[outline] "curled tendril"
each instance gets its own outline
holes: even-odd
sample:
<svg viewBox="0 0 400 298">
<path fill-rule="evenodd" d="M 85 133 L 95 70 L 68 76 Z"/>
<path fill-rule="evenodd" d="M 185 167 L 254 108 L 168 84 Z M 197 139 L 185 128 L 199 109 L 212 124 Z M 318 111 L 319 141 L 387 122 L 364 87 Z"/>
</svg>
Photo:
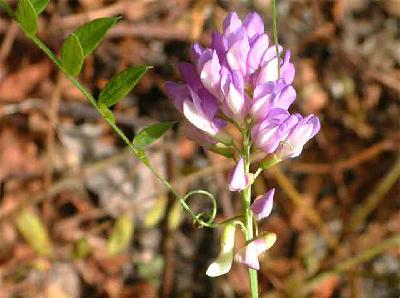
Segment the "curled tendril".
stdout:
<svg viewBox="0 0 400 298">
<path fill-rule="evenodd" d="M 185 195 L 182 200 L 181 198 L 180 200 L 182 205 L 184 209 L 185 209 L 190 213 L 194 220 L 196 222 L 202 226 L 212 227 L 214 228 L 218 226 L 218 224 L 214 223 L 215 218 L 217 213 L 217 203 L 214 195 L 204 190 L 193 190 Z M 197 213 L 193 212 L 187 203 L 187 202 L 191 196 L 192 196 L 197 194 L 202 195 L 209 199 L 212 205 L 212 209 L 210 214 L 208 214 L 204 212 Z M 203 220 L 205 216 L 209 218 L 207 220 Z"/>
</svg>

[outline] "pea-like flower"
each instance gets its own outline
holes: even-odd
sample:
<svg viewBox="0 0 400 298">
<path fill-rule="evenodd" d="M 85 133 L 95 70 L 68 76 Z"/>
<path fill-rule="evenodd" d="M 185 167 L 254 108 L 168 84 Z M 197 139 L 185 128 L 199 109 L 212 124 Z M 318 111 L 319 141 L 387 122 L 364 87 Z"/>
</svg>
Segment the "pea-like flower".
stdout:
<svg viewBox="0 0 400 298">
<path fill-rule="evenodd" d="M 241 158 L 233 170 L 231 174 L 229 185 L 229 190 L 234 191 L 240 191 L 244 189 L 248 186 L 250 181 L 249 176 L 250 175 L 247 175 L 245 171 L 244 162 L 243 158 Z"/>
<path fill-rule="evenodd" d="M 269 216 L 271 213 L 273 205 L 273 199 L 275 191 L 275 189 L 273 188 L 263 195 L 256 198 L 254 202 L 252 203 L 251 208 L 255 218 L 258 220 L 261 220 Z"/>
<path fill-rule="evenodd" d="M 242 22 L 237 14 L 233 12 L 226 17 L 223 23 L 223 33 L 213 32 L 211 48 L 205 48 L 197 43 L 193 45 L 191 53 L 192 63 L 181 63 L 179 68 L 185 84 L 167 82 L 165 86 L 167 95 L 174 101 L 175 105 L 184 115 L 191 124 L 206 134 L 212 136 L 217 136 L 225 126 L 226 117 L 242 126 L 247 124 L 246 118 L 251 117 L 255 121 L 262 119 L 274 108 L 287 109 L 295 99 L 296 93 L 291 85 L 294 75 L 294 67 L 290 60 L 290 54 L 288 50 L 283 58 L 277 59 L 275 45 L 270 45 L 268 36 L 264 32 L 264 23 L 261 17 L 256 13 L 249 13 Z M 278 77 L 277 63 L 280 59 L 280 77 Z M 279 55 L 283 55 L 283 48 L 278 45 Z"/>
<path fill-rule="evenodd" d="M 261 269 L 260 268 L 258 257 L 267 250 L 273 246 L 277 238 L 276 234 L 272 233 L 265 233 L 260 236 L 256 238 L 249 243 L 245 246 L 240 249 L 235 255 L 235 261 L 246 265 L 250 268 L 257 270 Z"/>
<path fill-rule="evenodd" d="M 320 122 L 318 118 L 312 114 L 306 117 L 296 114 L 295 117 L 297 117 L 297 124 L 292 128 L 286 138 L 283 139 L 279 147 L 276 152 L 276 155 L 281 159 L 291 158 L 299 156 L 302 150 L 304 145 L 319 132 L 320 128 Z"/>
</svg>

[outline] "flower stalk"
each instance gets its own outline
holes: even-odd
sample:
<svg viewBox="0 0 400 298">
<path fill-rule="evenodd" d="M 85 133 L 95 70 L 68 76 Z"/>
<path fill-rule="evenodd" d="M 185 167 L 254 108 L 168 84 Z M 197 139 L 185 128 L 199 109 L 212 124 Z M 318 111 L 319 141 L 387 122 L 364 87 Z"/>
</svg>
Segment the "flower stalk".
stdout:
<svg viewBox="0 0 400 298">
<path fill-rule="evenodd" d="M 251 188 L 252 184 L 248 184 L 250 185 L 241 192 L 242 197 L 243 209 L 243 215 L 245 222 L 246 232 L 245 236 L 247 242 L 251 241 L 254 237 L 253 226 L 253 214 L 251 208 Z M 245 167 L 245 173 L 247 176 L 250 172 L 250 155 L 251 147 L 250 134 L 248 130 L 246 130 L 243 139 L 243 151 Z M 258 298 L 258 283 L 257 270 L 249 268 L 250 289 L 252 298 Z"/>
</svg>

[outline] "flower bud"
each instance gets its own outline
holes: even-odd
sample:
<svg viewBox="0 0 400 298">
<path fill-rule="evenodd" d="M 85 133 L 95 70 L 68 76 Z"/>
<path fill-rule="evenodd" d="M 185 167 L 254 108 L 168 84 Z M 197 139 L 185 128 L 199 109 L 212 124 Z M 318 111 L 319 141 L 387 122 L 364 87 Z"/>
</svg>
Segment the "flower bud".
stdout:
<svg viewBox="0 0 400 298">
<path fill-rule="evenodd" d="M 232 191 L 239 191 L 243 190 L 248 187 L 250 181 L 249 176 L 245 174 L 244 160 L 245 159 L 241 158 L 233 170 L 233 171 L 230 178 L 229 186 L 229 190 Z"/>
<path fill-rule="evenodd" d="M 273 199 L 275 191 L 274 187 L 262 196 L 260 196 L 252 203 L 251 208 L 253 212 L 254 216 L 257 220 L 261 220 L 269 216 L 272 210 L 273 204 Z"/>
<path fill-rule="evenodd" d="M 219 276 L 225 274 L 229 272 L 231 268 L 233 259 L 233 254 L 235 235 L 235 225 L 231 223 L 225 225 L 220 244 L 220 252 L 218 256 L 214 262 L 210 264 L 206 272 L 207 276 L 214 277 Z"/>
</svg>

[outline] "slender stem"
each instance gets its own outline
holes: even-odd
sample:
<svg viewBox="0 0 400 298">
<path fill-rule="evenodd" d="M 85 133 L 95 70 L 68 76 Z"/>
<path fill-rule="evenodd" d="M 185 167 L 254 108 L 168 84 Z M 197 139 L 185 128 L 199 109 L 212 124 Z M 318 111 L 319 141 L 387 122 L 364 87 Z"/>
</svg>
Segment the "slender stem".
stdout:
<svg viewBox="0 0 400 298">
<path fill-rule="evenodd" d="M 250 206 L 251 202 L 251 184 L 247 188 L 242 191 L 242 197 L 244 217 L 245 224 L 246 230 L 246 240 L 248 241 L 252 240 L 254 235 L 253 232 L 253 217 Z M 250 136 L 249 131 L 244 131 L 244 142 L 243 146 L 244 150 L 243 155 L 244 155 L 245 171 L 248 175 L 250 171 L 250 147 L 251 149 Z M 250 284 L 251 296 L 253 298 L 258 298 L 258 290 L 257 271 L 253 269 L 249 269 Z"/>
<path fill-rule="evenodd" d="M 76 78 L 68 73 L 57 57 L 36 35 L 28 33 L 24 31 L 27 37 L 33 41 L 37 47 L 39 47 L 48 57 L 80 91 L 88 100 L 93 107 L 101 114 L 102 114 L 101 110 L 97 103 L 95 98 L 91 94 Z M 211 228 L 215 228 L 220 225 L 213 223 L 215 216 L 216 207 L 214 206 L 212 215 L 210 220 L 206 222 L 199 218 L 199 216 L 194 213 L 186 203 L 184 198 L 181 197 L 171 184 L 162 177 L 149 162 L 143 162 L 145 165 L 152 173 L 180 202 L 183 208 L 190 214 L 194 221 L 198 222 L 201 226 L 205 226 Z M 112 121 L 104 117 L 105 120 L 110 126 L 126 144 L 138 159 L 142 160 L 139 155 L 143 154 L 135 148 L 132 143 L 119 127 Z M 19 24 L 14 13 L 9 5 L 2 0 L 0 0 L 0 8 L 4 9 L 7 14 Z"/>
<path fill-rule="evenodd" d="M 273 23 L 273 34 L 276 51 L 277 60 L 278 74 L 278 78 L 280 78 L 280 59 L 278 45 L 278 38 L 277 23 L 276 4 L 276 0 L 272 0 L 272 5 Z"/>
</svg>

